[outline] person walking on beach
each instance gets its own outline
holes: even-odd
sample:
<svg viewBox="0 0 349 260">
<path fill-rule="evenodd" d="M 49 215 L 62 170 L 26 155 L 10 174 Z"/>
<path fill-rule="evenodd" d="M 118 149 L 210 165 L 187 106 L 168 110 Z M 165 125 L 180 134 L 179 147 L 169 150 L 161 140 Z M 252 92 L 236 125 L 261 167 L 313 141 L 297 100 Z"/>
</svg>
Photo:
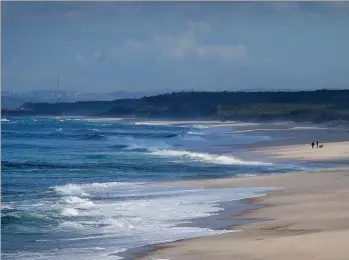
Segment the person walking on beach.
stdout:
<svg viewBox="0 0 349 260">
<path fill-rule="evenodd" d="M 316 141 L 317 148 L 319 148 L 319 143 L 320 142 Z"/>
<path fill-rule="evenodd" d="M 311 143 L 312 148 L 314 148 L 314 142 Z"/>
</svg>

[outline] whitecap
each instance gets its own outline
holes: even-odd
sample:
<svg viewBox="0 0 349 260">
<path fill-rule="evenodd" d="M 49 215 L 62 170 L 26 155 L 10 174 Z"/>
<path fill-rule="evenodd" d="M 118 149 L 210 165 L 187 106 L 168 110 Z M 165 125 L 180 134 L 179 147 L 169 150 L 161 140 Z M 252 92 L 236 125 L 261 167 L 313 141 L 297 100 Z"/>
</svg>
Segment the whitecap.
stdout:
<svg viewBox="0 0 349 260">
<path fill-rule="evenodd" d="M 163 149 L 154 149 L 151 153 L 151 154 L 159 156 L 172 157 L 180 157 L 192 159 L 197 160 L 204 162 L 216 164 L 233 165 L 240 165 L 263 166 L 268 166 L 272 165 L 272 163 L 268 163 L 256 161 L 244 161 L 228 155 L 218 155 L 206 153 L 198 153 L 186 151 L 169 150 Z"/>
<path fill-rule="evenodd" d="M 78 209 L 87 209 L 93 206 L 94 204 L 91 200 L 87 199 L 79 198 L 81 197 L 71 196 L 67 196 L 69 197 L 65 197 L 62 201 L 62 203 L 66 204 L 71 205 L 75 208 Z"/>
<path fill-rule="evenodd" d="M 65 195 L 69 195 L 84 196 L 88 196 L 88 194 L 83 191 L 83 185 L 75 184 L 65 184 L 67 185 L 56 186 L 52 187 L 56 192 Z"/>
<path fill-rule="evenodd" d="M 187 134 L 192 135 L 203 135 L 205 134 L 201 132 L 189 131 L 188 130 Z"/>
<path fill-rule="evenodd" d="M 197 125 L 193 125 L 192 127 L 198 129 L 205 129 L 210 127 L 208 126 L 203 125 L 195 124 Z"/>
<path fill-rule="evenodd" d="M 79 215 L 79 214 L 78 210 L 77 210 L 73 208 L 64 208 L 61 213 L 63 216 L 72 217 L 70 216 L 75 216 Z"/>
<path fill-rule="evenodd" d="M 4 209 L 10 210 L 15 209 L 13 207 L 9 205 L 1 204 L 1 210 L 6 210 Z"/>
</svg>

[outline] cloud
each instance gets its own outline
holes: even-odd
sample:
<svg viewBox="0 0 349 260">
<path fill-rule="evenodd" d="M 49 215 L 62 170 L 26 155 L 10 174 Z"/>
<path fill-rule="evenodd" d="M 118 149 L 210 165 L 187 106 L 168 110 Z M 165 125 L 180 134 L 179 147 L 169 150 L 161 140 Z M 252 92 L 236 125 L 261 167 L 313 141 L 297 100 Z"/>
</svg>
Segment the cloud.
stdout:
<svg viewBox="0 0 349 260">
<path fill-rule="evenodd" d="M 246 55 L 247 51 L 247 48 L 243 45 L 239 45 L 235 46 L 231 45 L 216 45 L 212 46 L 199 46 L 197 49 L 197 53 L 198 57 L 203 58 L 218 58 L 221 60 L 227 60 L 225 61 L 233 60 L 238 58 L 242 58 Z"/>
<path fill-rule="evenodd" d="M 164 59 L 178 60 L 182 60 L 186 58 L 192 58 L 204 60 L 205 59 L 214 59 L 222 61 L 231 61 L 243 58 L 247 55 L 247 48 L 243 45 L 221 44 L 209 44 L 201 43 L 198 39 L 200 35 L 204 35 L 210 32 L 211 28 L 205 23 L 188 23 L 187 28 L 184 32 L 176 34 L 166 34 L 156 35 L 149 41 L 138 41 L 131 39 L 125 41 L 124 45 L 119 46 L 115 46 L 108 51 L 108 54 L 113 56 L 128 55 L 134 54 L 139 56 L 143 54 L 147 55 L 152 54 Z"/>
<path fill-rule="evenodd" d="M 86 65 L 87 63 L 86 59 L 84 58 L 82 54 L 78 53 L 76 53 L 74 57 L 75 61 L 80 65 Z"/>
<path fill-rule="evenodd" d="M 295 2 L 274 2 L 270 4 L 271 8 L 275 11 L 280 12 L 287 12 L 297 10 L 300 8 L 299 3 Z"/>
</svg>

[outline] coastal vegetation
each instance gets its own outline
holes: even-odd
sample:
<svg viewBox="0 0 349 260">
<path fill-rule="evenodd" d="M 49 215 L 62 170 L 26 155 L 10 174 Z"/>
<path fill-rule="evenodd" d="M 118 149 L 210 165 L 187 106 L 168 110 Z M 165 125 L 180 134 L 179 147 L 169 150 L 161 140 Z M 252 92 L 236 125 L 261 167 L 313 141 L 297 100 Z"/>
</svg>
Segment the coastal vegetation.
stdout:
<svg viewBox="0 0 349 260">
<path fill-rule="evenodd" d="M 279 91 L 247 92 L 240 91 L 236 92 L 204 92 L 200 91 L 184 92 L 177 92 L 134 99 L 122 99 L 111 101 L 87 101 L 71 103 L 26 103 L 21 106 L 21 110 L 17 114 L 23 113 L 35 115 L 51 115 L 106 116 L 147 118 L 188 119 L 243 120 L 286 120 L 301 121 L 324 122 L 334 120 L 349 120 L 349 90 L 316 90 L 314 91 Z M 3 114 L 16 114 L 7 110 L 2 110 Z"/>
</svg>

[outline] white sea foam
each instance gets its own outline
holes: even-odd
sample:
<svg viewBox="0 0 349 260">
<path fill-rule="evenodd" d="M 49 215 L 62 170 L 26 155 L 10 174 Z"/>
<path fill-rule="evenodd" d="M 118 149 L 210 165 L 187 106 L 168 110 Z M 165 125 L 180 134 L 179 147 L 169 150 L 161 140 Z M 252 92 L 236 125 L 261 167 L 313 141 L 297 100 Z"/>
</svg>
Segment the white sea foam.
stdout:
<svg viewBox="0 0 349 260">
<path fill-rule="evenodd" d="M 77 204 L 86 203 L 88 200 L 89 202 L 89 200 L 74 196 L 70 196 L 64 199 L 64 201 L 65 203 L 70 204 Z"/>
<path fill-rule="evenodd" d="M 156 243 L 169 242 L 174 240 L 233 232 L 229 230 L 215 230 L 193 226 L 189 227 L 185 225 L 191 223 L 193 218 L 210 216 L 216 214 L 222 209 L 220 205 L 221 202 L 237 200 L 259 196 L 263 196 L 265 191 L 273 188 L 244 188 L 210 189 L 182 187 L 159 187 L 140 182 L 136 183 L 116 182 L 91 183 L 79 184 L 73 183 L 51 187 L 52 193 L 49 200 L 40 206 L 30 204 L 33 208 L 43 210 L 58 211 L 61 220 L 52 233 L 63 234 L 59 240 L 68 241 L 73 245 L 77 243 L 78 247 L 71 248 L 68 252 L 65 247 L 52 254 L 44 253 L 41 259 L 54 259 L 54 255 L 60 259 L 99 259 L 104 260 L 117 259 L 116 253 L 120 252 L 124 249 L 143 246 Z M 36 258 L 9 257 L 10 260 L 19 259 L 34 259 Z M 97 250 L 93 248 L 103 244 L 103 248 Z"/>
<path fill-rule="evenodd" d="M 63 203 L 74 206 L 74 208 L 79 209 L 86 209 L 92 207 L 94 205 L 93 202 L 88 199 L 84 199 L 79 197 L 73 196 L 67 196 L 63 201 Z"/>
<path fill-rule="evenodd" d="M 201 132 L 189 131 L 188 130 L 188 134 L 193 135 L 203 135 L 205 134 Z"/>
<path fill-rule="evenodd" d="M 8 210 L 15 209 L 13 207 L 9 205 L 1 204 L 1 210 L 7 209 Z"/>
<path fill-rule="evenodd" d="M 197 125 L 193 125 L 192 127 L 198 129 L 205 129 L 210 127 L 208 125 L 204 125 L 196 124 Z"/>
<path fill-rule="evenodd" d="M 11 121 L 5 118 L 3 118 L 2 117 L 1 122 L 9 122 Z"/>
<path fill-rule="evenodd" d="M 165 126 L 170 125 L 170 123 L 162 122 L 158 122 L 152 121 L 154 122 L 136 122 L 133 124 L 138 125 L 149 125 L 153 126 L 151 125 L 158 126 Z"/>
<path fill-rule="evenodd" d="M 73 201 L 77 201 L 82 202 L 81 196 L 82 197 L 88 197 L 93 195 L 97 195 L 104 192 L 108 189 L 119 188 L 130 186 L 132 186 L 136 184 L 140 185 L 143 183 L 138 182 L 138 183 L 116 182 L 108 182 L 104 183 L 100 183 L 80 184 L 74 184 L 70 183 L 65 185 L 51 187 L 51 189 L 64 196 L 74 196 L 74 198 L 71 197 L 67 200 Z M 86 200 L 83 201 L 86 203 Z"/>
<path fill-rule="evenodd" d="M 146 235 L 148 239 L 160 242 L 165 239 L 179 238 L 214 234 L 218 231 L 193 227 L 177 227 L 176 225 L 189 222 L 192 218 L 209 216 L 222 209 L 218 205 L 219 202 L 234 200 L 263 195 L 262 192 L 267 188 L 231 189 L 208 190 L 202 189 L 181 189 L 179 188 L 175 190 L 168 188 L 159 192 L 159 187 L 153 187 L 142 184 L 125 183 L 123 186 L 118 183 L 94 183 L 90 184 L 75 185 L 71 184 L 56 187 L 56 191 L 71 191 L 71 187 L 79 186 L 83 194 L 88 194 L 94 197 L 93 202 L 93 206 L 81 211 L 76 210 L 73 205 L 85 203 L 87 199 L 76 197 L 69 197 L 64 200 L 70 206 L 63 209 L 64 216 L 69 216 L 73 218 L 79 228 L 99 226 L 99 228 L 95 230 L 95 234 L 101 235 L 110 234 L 129 234 L 135 239 L 141 236 Z M 117 200 L 110 199 L 114 195 L 119 195 Z M 72 225 L 69 221 L 63 225 Z M 155 238 L 162 238 L 159 241 Z"/>
<path fill-rule="evenodd" d="M 65 208 L 63 209 L 61 214 L 64 216 L 68 216 L 68 217 L 72 216 L 76 216 L 80 214 L 79 213 L 78 210 L 77 210 L 73 208 Z"/>
<path fill-rule="evenodd" d="M 198 153 L 186 151 L 167 150 L 165 149 L 154 149 L 152 152 L 153 156 L 154 155 L 169 157 L 180 157 L 192 159 L 214 164 L 237 165 L 244 165 L 259 166 L 263 166 L 272 165 L 272 163 L 268 163 L 255 161 L 244 161 L 236 158 L 232 156 L 224 155 L 217 155 L 206 153 Z"/>
<path fill-rule="evenodd" d="M 112 253 L 106 253 L 109 252 L 100 247 L 91 247 L 89 248 L 64 248 L 57 250 L 58 249 L 52 250 L 45 250 L 45 252 L 34 252 L 30 251 L 26 252 L 4 253 L 2 255 L 4 259 L 11 260 L 17 260 L 21 259 L 30 260 L 80 260 L 113 260 L 124 259 L 120 257 L 116 254 L 124 251 L 123 247 L 119 249 L 117 248 L 113 249 Z M 40 240 L 41 243 L 44 240 Z"/>
<path fill-rule="evenodd" d="M 67 185 L 57 186 L 53 187 L 53 188 L 55 191 L 64 195 L 69 195 L 84 196 L 88 196 L 88 194 L 84 192 L 81 185 L 75 184 L 65 184 Z"/>
</svg>

